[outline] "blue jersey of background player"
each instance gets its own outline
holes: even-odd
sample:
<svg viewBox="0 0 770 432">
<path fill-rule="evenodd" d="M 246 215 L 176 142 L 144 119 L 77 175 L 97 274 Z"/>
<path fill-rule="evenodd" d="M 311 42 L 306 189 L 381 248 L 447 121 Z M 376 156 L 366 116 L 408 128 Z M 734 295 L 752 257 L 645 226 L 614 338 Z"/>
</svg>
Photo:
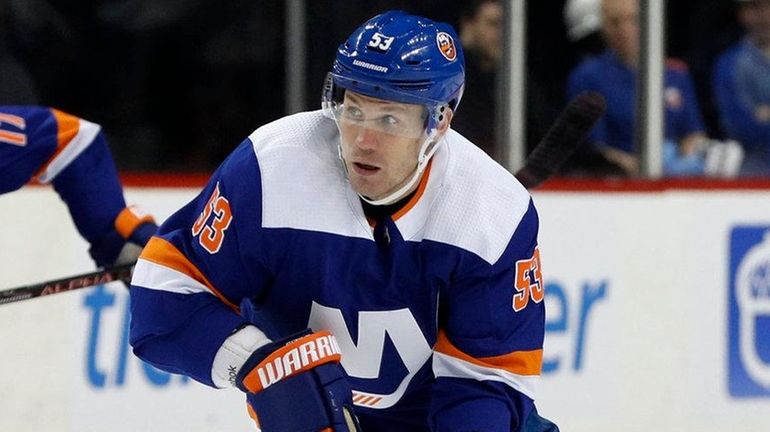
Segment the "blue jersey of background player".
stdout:
<svg viewBox="0 0 770 432">
<path fill-rule="evenodd" d="M 0 106 L 0 194 L 17 190 L 30 181 L 45 184 L 51 184 L 67 206 L 78 231 L 91 244 L 89 252 L 97 265 L 102 266 L 135 260 L 144 245 L 157 228 L 151 216 L 134 207 L 127 207 L 114 163 L 100 126 L 52 108 L 32 106 Z"/>
<path fill-rule="evenodd" d="M 199 196 L 169 218 L 149 242 L 137 264 L 133 277 L 131 343 L 138 356 L 166 371 L 184 374 L 213 387 L 236 386 L 245 392 L 250 410 L 265 432 L 334 431 L 477 431 L 495 432 L 555 430 L 555 426 L 539 417 L 533 403 L 541 370 L 544 329 L 544 293 L 537 236 L 538 216 L 529 193 L 510 173 L 449 126 L 464 90 L 463 54 L 454 30 L 448 25 L 399 12 L 387 12 L 366 22 L 340 46 L 324 89 L 322 110 L 291 115 L 257 129 L 228 157 Z M 360 420 L 360 430 L 351 417 L 353 410 Z"/>
</svg>

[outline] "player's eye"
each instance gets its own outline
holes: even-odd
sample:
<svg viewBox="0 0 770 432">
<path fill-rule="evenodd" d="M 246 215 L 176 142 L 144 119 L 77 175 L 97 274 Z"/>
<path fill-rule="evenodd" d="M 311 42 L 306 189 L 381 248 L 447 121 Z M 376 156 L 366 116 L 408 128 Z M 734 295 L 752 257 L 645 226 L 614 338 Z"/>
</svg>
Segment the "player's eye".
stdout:
<svg viewBox="0 0 770 432">
<path fill-rule="evenodd" d="M 354 106 L 344 106 L 344 108 L 343 115 L 347 118 L 355 120 L 358 120 L 363 118 L 363 112 L 358 108 Z"/>
<path fill-rule="evenodd" d="M 391 115 L 385 115 L 380 118 L 380 123 L 387 126 L 394 126 L 400 124 L 399 119 Z"/>
</svg>

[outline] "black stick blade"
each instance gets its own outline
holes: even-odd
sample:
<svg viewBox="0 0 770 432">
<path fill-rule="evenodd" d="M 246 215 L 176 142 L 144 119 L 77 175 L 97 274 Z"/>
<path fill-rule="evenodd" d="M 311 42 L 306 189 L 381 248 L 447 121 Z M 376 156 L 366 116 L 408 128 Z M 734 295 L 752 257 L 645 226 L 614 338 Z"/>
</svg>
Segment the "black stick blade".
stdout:
<svg viewBox="0 0 770 432">
<path fill-rule="evenodd" d="M 584 141 L 595 124 L 603 114 L 606 108 L 606 101 L 601 94 L 591 91 L 585 91 L 573 98 L 525 161 L 525 166 L 514 175 L 528 189 L 536 187 L 556 172 L 562 165 Z"/>
</svg>

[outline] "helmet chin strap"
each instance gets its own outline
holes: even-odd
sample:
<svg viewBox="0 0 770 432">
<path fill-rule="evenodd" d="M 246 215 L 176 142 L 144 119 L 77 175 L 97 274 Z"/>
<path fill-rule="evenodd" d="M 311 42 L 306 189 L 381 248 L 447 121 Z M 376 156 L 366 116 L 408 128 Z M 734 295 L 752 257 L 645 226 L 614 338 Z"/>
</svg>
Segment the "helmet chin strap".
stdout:
<svg viewBox="0 0 770 432">
<path fill-rule="evenodd" d="M 426 138 L 421 146 L 417 165 L 409 181 L 395 191 L 380 199 L 373 200 L 359 193 L 358 194 L 361 199 L 372 205 L 388 205 L 397 202 L 408 194 L 421 177 L 430 160 L 438 148 L 443 140 L 436 142 L 435 140 L 438 130 L 434 129 Z M 343 163 L 347 174 L 348 172 L 346 163 L 342 153 L 341 141 L 338 147 L 338 154 Z"/>
</svg>

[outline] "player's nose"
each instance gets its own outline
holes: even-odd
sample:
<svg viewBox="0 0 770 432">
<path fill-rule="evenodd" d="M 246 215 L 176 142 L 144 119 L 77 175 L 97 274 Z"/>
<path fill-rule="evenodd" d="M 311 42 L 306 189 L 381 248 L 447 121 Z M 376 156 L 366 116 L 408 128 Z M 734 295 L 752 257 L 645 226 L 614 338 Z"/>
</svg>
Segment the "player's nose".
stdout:
<svg viewBox="0 0 770 432">
<path fill-rule="evenodd" d="M 375 148 L 378 142 L 378 132 L 366 127 L 359 127 L 356 132 L 356 136 L 355 143 L 358 148 L 370 150 Z"/>
</svg>

